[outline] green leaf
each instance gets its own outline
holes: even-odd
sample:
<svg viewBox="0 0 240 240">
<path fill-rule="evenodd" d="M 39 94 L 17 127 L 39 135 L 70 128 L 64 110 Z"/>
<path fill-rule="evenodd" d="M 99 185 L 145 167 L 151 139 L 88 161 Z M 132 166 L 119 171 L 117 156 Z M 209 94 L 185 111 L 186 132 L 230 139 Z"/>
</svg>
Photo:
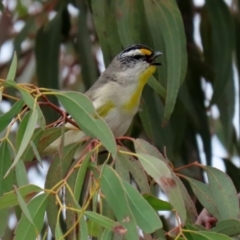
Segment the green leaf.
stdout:
<svg viewBox="0 0 240 240">
<path fill-rule="evenodd" d="M 42 136 L 45 132 L 40 128 L 36 128 L 29 143 L 29 144 L 23 154 L 21 158 L 24 162 L 28 161 L 32 161 L 35 156 L 39 162 L 40 164 L 41 162 L 41 157 L 39 160 L 39 154 L 38 150 L 36 146 L 40 146 L 40 144 L 39 142 Z M 18 133 L 20 133 L 20 127 L 17 134 L 17 136 L 16 140 L 20 140 L 21 140 L 22 136 L 22 135 Z M 19 141 L 17 145 L 19 148 L 21 141 Z M 20 125 L 19 128 L 21 125 L 20 123 Z"/>
<path fill-rule="evenodd" d="M 219 211 L 220 217 L 218 220 L 222 220 L 232 218 L 238 218 L 239 214 L 239 202 L 237 197 L 237 193 L 232 181 L 227 174 L 215 168 L 207 166 L 203 168 L 206 170 L 208 176 L 209 184 L 209 189 L 211 193 L 213 201 L 214 201 Z"/>
<path fill-rule="evenodd" d="M 111 219 L 97 213 L 89 211 L 85 211 L 84 213 L 86 217 L 90 219 L 91 221 L 95 222 L 99 225 L 107 229 L 112 231 L 121 233 L 122 232 L 126 232 L 126 229 L 117 222 L 116 222 Z"/>
<path fill-rule="evenodd" d="M 7 176 L 9 173 L 19 160 L 27 147 L 30 141 L 37 123 L 38 118 L 38 114 L 37 110 L 32 110 L 31 115 L 29 119 L 28 124 L 26 128 L 26 130 L 23 136 L 21 144 L 14 160 L 11 166 L 7 172 L 5 176 Z"/>
<path fill-rule="evenodd" d="M 145 233 L 151 233 L 158 229 L 162 228 L 162 223 L 159 216 L 158 216 L 156 212 L 136 189 L 128 183 L 124 181 L 123 182 L 125 190 L 126 188 L 126 193 L 128 198 L 130 207 L 137 224 Z"/>
<path fill-rule="evenodd" d="M 1 209 L 0 212 L 0 217 L 1 215 L 0 222 L 0 238 L 2 238 L 5 233 L 8 223 L 9 222 L 5 220 L 7 220 L 9 216 L 9 212 L 8 209 Z"/>
<path fill-rule="evenodd" d="M 17 162 L 15 166 L 15 170 L 17 183 L 18 187 L 19 187 L 23 186 L 28 185 L 28 178 L 26 169 L 24 164 L 21 160 Z"/>
<path fill-rule="evenodd" d="M 128 170 L 131 174 L 133 178 L 136 182 L 139 188 L 142 193 L 148 193 L 150 192 L 150 188 L 148 182 L 148 180 L 146 174 L 142 168 L 141 164 L 139 164 L 139 162 L 130 156 L 125 154 L 119 153 L 117 154 L 116 163 L 121 163 L 124 168 Z"/>
<path fill-rule="evenodd" d="M 46 125 L 45 119 L 41 110 L 39 106 L 35 101 L 35 100 L 28 91 L 22 89 L 17 86 L 17 88 L 20 92 L 22 96 L 24 101 L 28 107 L 32 110 L 35 110 L 36 108 L 38 115 L 38 122 L 40 126 L 43 130 L 45 129 L 45 125 Z"/>
<path fill-rule="evenodd" d="M 169 203 L 154 196 L 149 194 L 143 194 L 143 196 L 146 200 L 152 207 L 154 209 L 157 211 L 171 211 L 173 210 L 171 204 L 169 204 Z"/>
<path fill-rule="evenodd" d="M 170 117 L 173 111 L 177 96 L 180 85 L 183 81 L 186 73 L 187 65 L 187 61 L 186 42 L 182 17 L 176 2 L 175 0 L 161 1 L 160 0 L 152 1 L 144 0 L 145 10 L 154 46 L 154 49 L 162 51 L 164 54 L 163 59 L 165 59 L 163 62 L 164 66 L 167 70 L 164 78 L 167 79 L 167 87 L 166 106 L 164 114 L 164 123 L 166 123 Z"/>
<path fill-rule="evenodd" d="M 168 197 L 171 203 L 178 213 L 180 217 L 182 222 L 186 222 L 186 211 L 184 202 L 181 190 L 178 185 L 176 181 L 176 178 L 166 163 L 154 157 L 146 154 L 140 153 L 137 154 L 139 160 L 141 163 L 146 172 L 157 182 Z"/>
<path fill-rule="evenodd" d="M 181 195 L 185 206 L 187 217 L 187 222 L 194 223 L 196 220 L 197 216 L 197 212 L 195 206 L 186 189 L 178 177 L 177 178 L 173 172 L 172 174 L 174 182 L 175 180 L 176 186 L 176 187 Z M 156 157 L 162 161 L 168 166 L 170 166 L 170 163 L 168 159 L 164 158 L 162 154 L 153 146 L 151 145 L 147 142 L 141 139 L 137 139 L 134 141 L 134 145 L 137 153 L 146 153 L 154 157 Z M 170 170 L 172 169 L 170 168 L 169 168 Z M 171 197 L 174 198 L 174 196 Z"/>
<path fill-rule="evenodd" d="M 102 190 L 102 191 L 109 206 L 111 208 L 115 215 L 119 223 L 123 225 L 127 230 L 125 237 L 128 240 L 137 240 L 139 239 L 137 231 L 136 226 L 135 220 L 130 209 L 130 208 L 125 191 L 123 184 L 120 179 L 119 177 L 114 170 L 112 170 L 109 166 L 105 165 L 102 170 L 101 178 L 100 182 Z"/>
<path fill-rule="evenodd" d="M 57 139 L 61 136 L 62 132 L 62 128 L 47 128 L 43 133 L 39 142 L 37 145 L 39 153 L 41 154 L 47 147 L 48 146 Z M 66 132 L 69 130 L 65 129 L 63 130 Z M 37 132 L 37 129 L 36 130 Z"/>
<path fill-rule="evenodd" d="M 59 219 L 56 220 L 56 225 L 54 233 L 56 234 L 54 235 L 56 239 L 63 239 L 63 234 L 61 228 Z"/>
<path fill-rule="evenodd" d="M 17 68 L 17 56 L 15 51 L 14 54 L 10 67 L 10 68 L 7 75 L 6 80 L 7 81 L 11 80 L 12 81 L 16 80 L 15 79 L 16 72 Z"/>
<path fill-rule="evenodd" d="M 113 237 L 113 233 L 110 231 L 106 229 L 105 229 L 102 234 L 101 237 L 101 239 L 99 240 L 111 240 Z"/>
<path fill-rule="evenodd" d="M 48 171 L 45 184 L 45 188 L 48 189 L 52 189 L 57 183 L 61 181 L 69 170 L 70 167 L 72 163 L 72 160 L 77 148 L 78 148 L 78 144 L 72 144 L 63 148 L 62 154 L 61 158 L 59 155 L 55 155 L 55 156 L 52 161 Z M 58 226 L 56 226 L 56 222 L 58 223 L 57 217 L 58 215 L 59 208 L 57 204 L 56 203 L 56 199 L 54 195 L 50 195 L 49 198 L 49 202 L 47 208 L 47 214 L 48 222 L 52 232 L 53 233 L 58 230 Z"/>
<path fill-rule="evenodd" d="M 84 239 L 88 239 L 88 227 L 85 219 L 83 218 L 82 217 L 79 224 L 81 225 L 79 227 L 80 231 L 80 235 L 79 240 Z"/>
<path fill-rule="evenodd" d="M 114 137 L 111 131 L 103 119 L 99 117 L 96 112 L 93 105 L 85 95 L 75 92 L 66 92 L 64 93 L 57 93 L 57 97 L 62 104 L 66 110 L 72 117 L 83 131 L 89 136 L 98 138 L 110 153 L 115 157 L 117 151 L 115 142 Z M 92 116 L 98 116 L 97 118 L 96 119 Z"/>
<path fill-rule="evenodd" d="M 82 13 L 78 15 L 78 21 L 77 42 L 77 48 L 81 66 L 81 73 L 83 80 L 86 89 L 89 89 L 97 79 L 97 70 L 96 61 L 94 61 L 94 57 L 93 56 L 92 51 L 88 51 L 91 49 L 91 40 L 89 37 L 89 29 L 87 24 L 88 22 L 88 9 L 85 1 L 76 1 L 76 4 L 81 12 Z M 104 8 L 104 6 L 101 7 Z"/>
<path fill-rule="evenodd" d="M 137 153 L 142 153 L 147 154 L 151 156 L 155 157 L 167 163 L 168 163 L 168 161 L 159 151 L 156 147 L 152 145 L 148 142 L 142 139 L 138 139 L 140 138 L 134 140 L 134 146 Z"/>
<path fill-rule="evenodd" d="M 124 158 L 125 155 L 124 155 L 117 153 L 117 157 L 115 163 L 115 170 L 121 178 L 121 179 L 127 181 L 125 182 L 130 182 L 130 177 L 129 173 L 128 169 L 129 170 L 126 166 L 122 160 L 121 162 L 121 158 Z M 128 159 L 127 160 L 128 162 Z"/>
<path fill-rule="evenodd" d="M 15 190 L 4 194 L 0 199 L 0 210 L 3 209 L 12 207 L 18 205 L 18 201 Z M 42 190 L 41 188 L 35 185 L 29 184 L 30 185 L 20 187 L 18 190 L 22 197 L 25 198 L 31 198 Z"/>
<path fill-rule="evenodd" d="M 7 140 L 6 140 L 2 142 L 0 148 L 0 196 L 1 196 L 6 192 L 10 191 L 12 188 L 13 183 L 14 185 L 14 177 L 13 173 L 9 174 L 5 179 L 4 176 L 5 174 L 11 165 L 12 161 L 11 162 L 11 157 L 9 149 L 9 144 Z"/>
<path fill-rule="evenodd" d="M 9 111 L 4 114 L 0 116 L 0 132 L 2 132 L 9 124 L 13 118 L 15 116 L 19 113 L 24 105 L 24 104 L 23 100 L 20 100 L 16 101 L 14 105 L 13 105 Z"/>
<path fill-rule="evenodd" d="M 227 82 L 231 80 L 232 64 L 233 39 L 234 34 L 233 30 L 233 26 L 232 17 L 228 8 L 227 4 L 222 0 L 206 0 L 206 8 L 210 22 L 211 27 L 212 31 L 212 59 L 215 72 L 215 77 L 213 85 L 214 90 L 213 95 L 211 102 L 212 104 L 217 102 L 220 97 L 221 97 Z M 224 58 L 221 57 L 224 56 Z"/>
<path fill-rule="evenodd" d="M 35 239 L 37 236 L 37 234 L 40 234 L 44 223 L 44 220 L 45 210 L 47 206 L 47 202 L 48 198 L 49 195 L 44 193 L 38 196 L 33 199 L 27 204 L 27 208 L 28 208 L 34 223 L 35 227 L 33 225 L 29 224 L 29 222 L 26 216 L 22 215 L 15 230 L 15 236 L 14 240 L 27 239 Z"/>
<path fill-rule="evenodd" d="M 97 32 L 103 53 L 104 61 L 106 66 L 109 65 L 110 61 L 122 50 L 122 44 L 121 44 L 118 32 L 116 20 L 115 9 L 115 3 L 114 1 L 102 0 L 94 1 L 96 0 L 92 1 L 91 2 L 91 8 L 92 6 L 94 24 Z"/>
<path fill-rule="evenodd" d="M 166 97 L 167 93 L 165 88 L 161 85 L 162 84 L 158 82 L 154 76 L 151 76 L 148 81 L 148 84 L 158 95 L 164 99 L 166 99 Z"/>
<path fill-rule="evenodd" d="M 226 220 L 219 221 L 216 223 L 216 227 L 213 227 L 211 230 L 211 231 L 221 233 L 230 236 L 235 236 L 240 234 L 240 221 L 237 219 L 228 219 Z"/>
<path fill-rule="evenodd" d="M 42 26 L 38 31 L 36 35 L 35 53 L 36 55 L 36 73 L 38 80 L 38 85 L 41 87 L 55 89 L 59 89 L 59 60 L 60 46 L 62 38 L 61 34 L 64 24 L 62 18 L 67 1 L 61 1 L 59 4 L 57 13 L 55 17 L 50 21 Z M 54 122 L 57 118 L 57 111 L 52 111 L 48 108 L 49 109 L 43 109 L 45 117 L 46 115 L 47 122 Z M 58 105 L 58 102 L 56 98 L 52 96 L 49 96 L 49 99 L 53 104 Z"/>
<path fill-rule="evenodd" d="M 191 234 L 194 239 L 195 240 L 231 240 L 231 238 L 222 234 L 210 232 L 204 231 L 195 231 L 191 232 Z"/>
<path fill-rule="evenodd" d="M 94 237 L 98 237 L 99 235 L 100 230 L 101 232 L 101 226 L 95 222 L 88 220 L 90 221 L 87 221 L 88 232 L 90 236 Z"/>
<path fill-rule="evenodd" d="M 34 223 L 31 215 L 27 206 L 27 205 L 24 200 L 22 196 L 17 187 L 14 187 L 15 191 L 16 192 L 19 205 L 23 213 L 31 225 L 32 225 L 36 228 L 35 224 Z"/>
<path fill-rule="evenodd" d="M 21 120 L 20 124 L 19 125 L 18 130 L 16 134 L 16 138 L 15 143 L 16 149 L 18 150 L 22 142 L 23 136 L 26 131 L 26 129 L 28 125 L 29 119 L 31 115 L 32 112 L 30 111 L 28 111 L 23 117 Z"/>
<path fill-rule="evenodd" d="M 77 173 L 75 180 L 75 182 L 73 190 L 74 196 L 77 201 L 80 199 L 84 182 L 88 166 L 88 165 L 90 161 L 90 154 L 87 154 L 87 155 L 84 159 Z"/>
<path fill-rule="evenodd" d="M 215 202 L 212 196 L 212 194 L 208 186 L 208 185 L 196 180 L 188 178 L 186 178 L 190 184 L 195 194 L 200 202 L 212 215 L 218 219 L 220 219 L 220 214 Z"/>
</svg>

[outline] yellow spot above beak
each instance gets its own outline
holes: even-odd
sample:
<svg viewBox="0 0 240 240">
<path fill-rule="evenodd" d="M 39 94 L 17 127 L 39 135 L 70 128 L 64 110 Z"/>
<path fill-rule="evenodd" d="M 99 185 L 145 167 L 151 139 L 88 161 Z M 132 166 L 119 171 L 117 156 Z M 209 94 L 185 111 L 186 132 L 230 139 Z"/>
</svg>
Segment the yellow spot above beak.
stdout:
<svg viewBox="0 0 240 240">
<path fill-rule="evenodd" d="M 142 48 L 143 49 L 140 49 L 143 55 L 151 55 L 152 53 L 152 51 Z"/>
</svg>

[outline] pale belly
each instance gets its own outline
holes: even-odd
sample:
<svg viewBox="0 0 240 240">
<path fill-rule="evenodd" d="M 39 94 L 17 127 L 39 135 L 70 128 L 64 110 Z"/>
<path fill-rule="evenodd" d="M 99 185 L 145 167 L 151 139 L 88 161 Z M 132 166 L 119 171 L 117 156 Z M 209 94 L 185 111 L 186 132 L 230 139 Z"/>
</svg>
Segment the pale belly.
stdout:
<svg viewBox="0 0 240 240">
<path fill-rule="evenodd" d="M 116 138 L 122 136 L 126 133 L 130 126 L 134 115 L 136 111 L 132 112 L 131 114 L 119 109 L 112 109 L 104 119 L 112 131 L 115 137 Z"/>
</svg>

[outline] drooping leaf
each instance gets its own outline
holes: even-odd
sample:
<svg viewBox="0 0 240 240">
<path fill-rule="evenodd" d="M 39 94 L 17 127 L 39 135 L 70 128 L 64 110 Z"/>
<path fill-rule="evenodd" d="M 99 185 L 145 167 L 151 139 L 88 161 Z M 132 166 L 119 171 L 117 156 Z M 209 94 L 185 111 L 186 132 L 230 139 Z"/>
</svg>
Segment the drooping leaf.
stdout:
<svg viewBox="0 0 240 240">
<path fill-rule="evenodd" d="M 80 232 L 79 236 L 80 236 L 79 240 L 83 239 L 87 239 L 88 237 L 88 227 L 85 219 L 83 218 L 82 217 L 79 224 L 81 225 L 79 226 Z"/>
<path fill-rule="evenodd" d="M 125 154 L 118 153 L 117 156 L 116 162 L 121 162 L 122 166 L 127 170 L 130 172 L 133 178 L 136 182 L 139 188 L 142 193 L 148 193 L 150 192 L 150 188 L 149 186 L 147 177 L 139 162 L 129 156 Z"/>
<path fill-rule="evenodd" d="M 0 209 L 9 208 L 18 205 L 18 202 L 17 197 L 15 191 L 11 191 L 4 194 L 0 199 Z M 35 185 L 29 184 L 31 185 L 24 186 L 19 188 L 19 192 L 23 198 L 30 198 L 30 199 L 35 196 L 38 192 L 42 191 L 43 190 L 39 187 Z"/>
<path fill-rule="evenodd" d="M 87 171 L 88 165 L 90 161 L 90 155 L 88 154 L 84 159 L 76 175 L 75 182 L 73 190 L 74 196 L 77 201 L 80 199 L 82 193 L 83 183 L 84 185 L 85 176 Z"/>
<path fill-rule="evenodd" d="M 116 146 L 114 138 L 112 132 L 102 118 L 98 117 L 96 119 L 92 116 L 98 116 L 92 104 L 87 97 L 82 94 L 75 92 L 67 92 L 63 93 L 57 93 L 57 97 L 62 104 L 83 131 L 90 136 L 98 138 L 110 153 L 114 156 L 116 156 Z"/>
<path fill-rule="evenodd" d="M 8 74 L 6 78 L 6 81 L 10 81 L 8 80 L 14 81 L 15 79 L 16 72 L 17 68 L 17 56 L 15 51 L 13 57 L 10 67 L 10 68 L 8 72 Z"/>
<path fill-rule="evenodd" d="M 186 221 L 186 211 L 184 202 L 181 191 L 175 179 L 176 178 L 166 164 L 166 163 L 154 157 L 146 154 L 140 153 L 137 154 L 139 160 L 141 163 L 146 172 L 157 182 L 168 197 L 171 203 L 178 213 L 183 223 L 184 222 Z"/>
<path fill-rule="evenodd" d="M 89 89 L 97 79 L 97 67 L 95 63 L 94 64 L 94 60 L 91 49 L 91 42 L 89 36 L 89 31 L 87 27 L 87 21 L 88 11 L 87 6 L 85 1 L 76 1 L 77 5 L 81 12 L 78 16 L 78 22 L 77 43 L 77 48 L 82 70 L 81 72 L 86 89 Z M 101 7 L 104 9 L 104 6 Z"/>
<path fill-rule="evenodd" d="M 35 110 L 35 108 L 38 114 L 38 122 L 40 126 L 44 131 L 45 128 L 46 122 L 42 112 L 39 106 L 35 100 L 31 95 L 29 92 L 24 89 L 24 90 L 20 88 L 16 85 L 16 87 L 20 92 L 25 103 L 31 110 Z"/>
<path fill-rule="evenodd" d="M 124 187 L 119 177 L 110 167 L 106 165 L 106 166 L 103 167 L 100 182 L 102 191 L 105 197 L 108 204 L 114 213 L 119 223 L 124 226 L 127 230 L 125 237 L 128 240 L 136 240 L 138 239 L 138 235 L 136 227 L 136 223 L 131 211 L 124 188 Z"/>
<path fill-rule="evenodd" d="M 191 234 L 194 240 L 231 240 L 231 238 L 225 235 L 217 233 L 210 232 L 204 231 L 193 231 Z"/>
<path fill-rule="evenodd" d="M 15 166 L 15 169 L 16 179 L 18 187 L 19 187 L 23 186 L 28 185 L 29 181 L 28 183 L 28 178 L 26 169 L 24 164 L 23 161 L 18 161 Z"/>
<path fill-rule="evenodd" d="M 35 227 L 33 225 L 29 224 L 29 222 L 25 215 L 22 215 L 20 220 L 15 230 L 15 235 L 14 240 L 27 239 L 35 239 L 37 234 L 37 233 L 40 234 L 42 227 L 44 223 L 44 217 L 45 211 L 47 204 L 48 196 L 49 195 L 44 193 L 36 197 L 30 201 L 27 205 L 28 208 L 34 223 Z M 38 232 L 36 232 L 36 228 L 37 230 Z"/>
<path fill-rule="evenodd" d="M 11 166 L 7 172 L 6 175 L 7 176 L 11 170 L 16 164 L 20 159 L 23 153 L 27 147 L 33 134 L 35 128 L 37 123 L 38 117 L 38 113 L 36 109 L 32 110 L 31 115 L 29 119 L 28 124 L 24 133 L 21 144 L 15 157 L 13 162 Z"/>
<path fill-rule="evenodd" d="M 4 140 L 6 141 L 2 141 L 0 148 L 0 196 L 1 196 L 5 193 L 12 190 L 12 186 L 14 183 L 14 173 L 10 173 L 5 179 L 4 176 L 5 174 L 10 167 L 12 162 L 11 160 L 11 156 L 10 154 L 8 141 Z"/>
<path fill-rule="evenodd" d="M 124 181 L 123 182 L 125 190 L 126 188 L 126 193 L 129 200 L 129 204 L 136 221 L 137 225 L 146 233 L 151 233 L 158 229 L 162 228 L 162 223 L 159 217 L 156 212 L 148 203 L 136 189 L 128 183 Z"/>
<path fill-rule="evenodd" d="M 240 234 L 240 221 L 237 219 L 226 219 L 228 220 L 223 220 L 216 223 L 216 226 L 211 229 L 211 231 L 221 233 L 230 236 L 235 236 Z"/>
<path fill-rule="evenodd" d="M 15 116 L 20 112 L 24 104 L 25 103 L 21 100 L 18 101 L 13 105 L 9 111 L 4 114 L 0 116 L 0 132 L 2 132 L 9 124 L 13 118 Z"/>
<path fill-rule="evenodd" d="M 211 102 L 216 103 L 223 92 L 226 85 L 228 81 L 231 81 L 232 64 L 231 57 L 232 59 L 233 41 L 233 27 L 232 18 L 230 12 L 226 3 L 222 0 L 206 0 L 206 8 L 210 21 L 212 32 L 212 59 L 214 68 L 215 76 L 213 86 L 214 90 L 213 95 Z M 218 6 L 216 9 L 216 5 Z M 224 56 L 224 58 L 221 57 Z"/>
<path fill-rule="evenodd" d="M 59 72 L 59 57 L 61 40 L 62 18 L 63 10 L 67 2 L 63 1 L 60 5 L 59 9 L 55 17 L 44 26 L 39 29 L 36 36 L 35 52 L 36 56 L 36 72 L 39 86 L 42 87 L 54 89 L 59 89 L 59 78 L 58 80 Z M 43 109 L 48 122 L 54 121 L 57 117 L 57 113 L 54 111 L 49 111 L 49 109 Z M 57 105 L 58 105 L 57 99 L 51 96 L 50 101 Z"/>
<path fill-rule="evenodd" d="M 154 209 L 157 211 L 171 211 L 172 209 L 172 205 L 167 202 L 163 200 L 159 199 L 156 197 L 152 195 L 148 194 L 144 194 L 143 196 L 152 207 Z"/>
<path fill-rule="evenodd" d="M 222 220 L 232 218 L 237 218 L 239 214 L 239 203 L 236 190 L 233 184 L 231 179 L 223 172 L 217 169 L 212 167 L 207 166 L 203 168 L 206 170 L 208 176 L 209 184 L 209 189 L 211 193 L 213 199 L 219 211 L 220 217 L 221 218 L 217 220 Z"/>
<path fill-rule="evenodd" d="M 56 184 L 62 180 L 68 171 L 72 163 L 72 160 L 76 150 L 78 146 L 78 144 L 72 144 L 63 148 L 62 156 L 56 155 L 55 156 L 52 161 L 48 171 L 45 184 L 45 188 L 48 189 L 52 189 Z M 56 197 L 54 195 L 50 195 L 49 198 L 49 202 L 47 208 L 47 214 L 48 222 L 52 232 L 54 233 L 56 228 L 56 230 L 59 235 L 59 231 L 58 226 L 55 225 L 59 222 L 59 219 L 57 220 L 58 213 L 59 209 L 58 205 L 56 201 Z"/>
<path fill-rule="evenodd" d="M 117 222 L 113 221 L 113 220 L 106 217 L 97 213 L 89 211 L 85 211 L 84 213 L 91 221 L 95 222 L 99 225 L 104 227 L 106 229 L 112 231 L 121 233 L 122 232 L 126 232 L 126 229 Z"/>
<path fill-rule="evenodd" d="M 194 192 L 198 199 L 201 203 L 215 218 L 220 219 L 220 215 L 219 210 L 216 205 L 213 198 L 212 199 L 212 194 L 207 184 L 201 183 L 201 182 L 194 179 L 187 178 Z"/>
<path fill-rule="evenodd" d="M 108 2 L 107 0 L 95 1 L 96 0 L 92 1 L 91 0 L 91 5 L 93 12 L 93 18 L 96 29 L 99 39 L 103 53 L 104 61 L 106 65 L 107 66 L 108 66 L 111 60 L 122 50 L 122 46 L 120 41 L 119 36 L 117 29 L 116 17 L 115 12 L 115 2 L 113 1 Z"/>
<path fill-rule="evenodd" d="M 182 83 L 186 73 L 187 61 L 186 46 L 186 42 L 183 23 L 181 15 L 176 3 L 174 0 L 167 1 L 161 1 L 159 0 L 150 2 L 146 0 L 144 0 L 144 4 L 147 18 L 155 50 L 164 51 L 163 59 L 165 59 L 166 65 L 164 65 L 167 70 L 164 78 L 167 79 L 167 85 L 166 106 L 164 114 L 164 122 L 167 122 L 171 115 L 172 114 L 180 85 Z"/>
</svg>

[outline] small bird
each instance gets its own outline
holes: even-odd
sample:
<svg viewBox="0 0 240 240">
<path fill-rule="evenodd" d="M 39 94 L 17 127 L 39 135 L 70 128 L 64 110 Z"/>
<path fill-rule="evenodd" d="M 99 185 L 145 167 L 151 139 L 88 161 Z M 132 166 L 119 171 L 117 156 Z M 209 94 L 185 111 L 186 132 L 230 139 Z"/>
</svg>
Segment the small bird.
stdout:
<svg viewBox="0 0 240 240">
<path fill-rule="evenodd" d="M 138 110 L 141 96 L 143 89 L 149 78 L 156 70 L 156 66 L 161 65 L 160 63 L 155 62 L 155 59 L 163 53 L 159 52 L 155 52 L 145 45 L 139 44 L 135 44 L 125 49 L 114 58 L 110 64 L 93 85 L 85 94 L 92 102 L 99 116 L 103 118 L 110 128 L 116 138 L 124 135 L 127 131 L 131 123 L 134 116 Z M 77 129 L 70 123 L 66 123 L 64 127 L 72 129 L 65 133 L 64 142 L 64 146 L 76 142 L 81 141 L 86 135 L 81 130 Z M 54 152 L 60 145 L 60 137 L 44 150 L 44 153 Z M 64 122 L 60 122 L 57 126 L 61 126 Z"/>
</svg>

